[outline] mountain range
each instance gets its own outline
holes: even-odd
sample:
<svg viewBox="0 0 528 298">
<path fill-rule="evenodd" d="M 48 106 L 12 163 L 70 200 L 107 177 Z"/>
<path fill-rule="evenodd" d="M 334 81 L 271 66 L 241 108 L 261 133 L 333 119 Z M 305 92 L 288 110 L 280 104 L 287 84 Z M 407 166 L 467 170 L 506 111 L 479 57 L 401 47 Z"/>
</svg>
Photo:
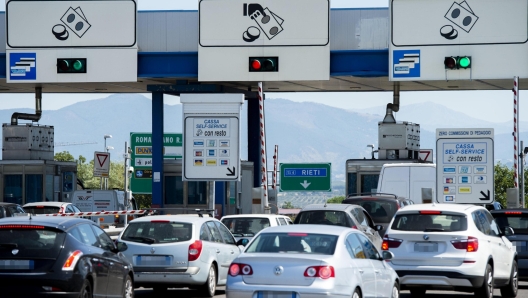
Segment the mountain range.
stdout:
<svg viewBox="0 0 528 298">
<path fill-rule="evenodd" d="M 285 99 L 268 97 L 265 102 L 265 113 L 268 159 L 268 169 L 272 168 L 274 145 L 279 145 L 279 163 L 302 163 L 331 162 L 333 179 L 344 181 L 346 159 L 370 158 L 372 150 L 366 146 L 373 143 L 377 149 L 378 137 L 377 123 L 383 119 L 385 112 L 385 106 L 366 109 L 347 110 L 310 102 L 295 102 Z M 44 110 L 38 124 L 55 126 L 55 153 L 68 151 L 77 159 L 80 154 L 89 160 L 93 159 L 94 151 L 104 151 L 104 135 L 108 134 L 113 136 L 106 140 L 106 145 L 114 147 L 110 152 L 113 161 L 122 161 L 125 150 L 125 142 L 130 142 L 130 132 L 150 132 L 152 123 L 151 100 L 140 94 L 116 94 L 104 98 L 76 103 L 57 110 Z M 421 124 L 421 148 L 436 150 L 435 128 L 495 128 L 495 161 L 509 165 L 513 161 L 513 122 L 498 123 L 476 119 L 438 104 L 424 102 L 419 104 L 407 105 L 395 114 L 398 121 L 407 121 Z M 165 105 L 164 114 L 164 129 L 165 133 L 182 131 L 182 104 Z M 241 126 L 241 159 L 247 160 L 247 115 L 245 104 L 242 109 Z M 34 113 L 34 109 L 0 109 L 0 118 L 3 123 L 9 123 L 13 112 Z M 528 139 L 528 132 L 521 131 L 519 140 Z M 26 120 L 19 120 L 19 124 L 30 123 Z M 528 127 L 526 122 L 521 122 L 520 127 Z"/>
</svg>

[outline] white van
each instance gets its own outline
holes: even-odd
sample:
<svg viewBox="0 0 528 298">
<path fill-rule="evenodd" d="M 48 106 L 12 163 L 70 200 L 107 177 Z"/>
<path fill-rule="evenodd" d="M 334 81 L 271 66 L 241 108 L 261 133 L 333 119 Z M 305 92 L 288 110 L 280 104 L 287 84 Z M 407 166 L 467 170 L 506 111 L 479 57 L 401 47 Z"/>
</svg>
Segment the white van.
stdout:
<svg viewBox="0 0 528 298">
<path fill-rule="evenodd" d="M 379 193 L 384 193 L 393 194 L 410 199 L 417 204 L 422 204 L 422 188 L 429 188 L 436 189 L 436 165 L 431 163 L 399 163 L 397 164 L 387 164 L 383 165 L 378 182 L 377 191 Z"/>
<path fill-rule="evenodd" d="M 99 190 L 87 189 L 85 190 L 78 190 L 73 193 L 72 203 L 75 205 L 83 212 L 112 211 L 133 210 L 137 210 L 135 199 L 130 195 L 131 199 L 128 205 L 125 208 L 125 192 L 117 190 Z M 108 216 L 91 216 L 92 220 L 97 221 L 98 218 L 103 218 L 100 221 L 101 225 L 106 226 L 111 225 L 122 226 L 125 221 L 125 215 L 119 216 L 110 215 Z"/>
</svg>

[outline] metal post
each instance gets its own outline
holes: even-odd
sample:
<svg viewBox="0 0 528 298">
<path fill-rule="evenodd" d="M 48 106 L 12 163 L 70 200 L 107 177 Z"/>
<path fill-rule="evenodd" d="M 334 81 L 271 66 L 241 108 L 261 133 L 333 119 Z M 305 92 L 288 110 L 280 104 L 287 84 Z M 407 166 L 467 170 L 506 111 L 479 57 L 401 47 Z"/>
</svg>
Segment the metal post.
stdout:
<svg viewBox="0 0 528 298">
<path fill-rule="evenodd" d="M 127 196 L 129 195 L 128 188 L 128 160 L 129 158 L 128 143 L 129 142 L 125 141 L 125 152 L 123 156 L 124 156 L 124 200 L 125 210 L 127 210 L 130 205 L 130 199 L 132 199 Z M 124 222 L 124 226 L 128 225 L 127 224 L 128 214 L 125 214 Z"/>
<path fill-rule="evenodd" d="M 524 157 L 525 159 L 524 152 L 524 148 L 523 141 L 520 141 L 520 176 L 520 183 L 519 181 L 520 192 L 521 204 L 522 208 L 525 208 L 525 192 L 524 173 Z"/>
</svg>

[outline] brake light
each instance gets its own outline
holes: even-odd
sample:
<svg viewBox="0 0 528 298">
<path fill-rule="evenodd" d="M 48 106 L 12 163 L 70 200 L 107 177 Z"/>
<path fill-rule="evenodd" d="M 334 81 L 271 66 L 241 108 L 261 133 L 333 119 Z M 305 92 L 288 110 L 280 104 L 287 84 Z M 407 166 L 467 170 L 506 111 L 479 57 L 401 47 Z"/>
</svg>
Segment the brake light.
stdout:
<svg viewBox="0 0 528 298">
<path fill-rule="evenodd" d="M 234 277 L 240 275 L 252 275 L 253 273 L 252 267 L 250 265 L 238 263 L 232 263 L 229 269 L 229 275 L 233 276 Z"/>
<path fill-rule="evenodd" d="M 196 240 L 195 242 L 189 245 L 188 254 L 188 261 L 194 261 L 198 259 L 199 258 L 202 251 L 202 246 L 203 248 L 202 241 L 200 240 Z"/>
<path fill-rule="evenodd" d="M 151 220 L 151 223 L 168 223 L 171 221 L 167 220 Z"/>
<path fill-rule="evenodd" d="M 350 228 L 355 229 L 357 229 L 357 227 L 358 226 L 354 225 Z"/>
<path fill-rule="evenodd" d="M 46 228 L 44 226 L 30 225 L 2 225 L 1 224 L 0 229 L 42 229 Z"/>
<path fill-rule="evenodd" d="M 41 205 L 37 206 L 35 206 L 35 207 L 40 209 L 45 207 Z"/>
<path fill-rule="evenodd" d="M 306 233 L 289 233 L 286 235 L 290 236 L 299 237 L 305 237 L 309 235 Z"/>
<path fill-rule="evenodd" d="M 478 242 L 478 238 L 470 236 L 469 235 L 468 239 L 456 240 L 452 240 L 451 242 L 453 246 L 457 249 L 462 249 L 467 251 L 468 252 L 476 252 L 478 249 L 479 244 Z"/>
<path fill-rule="evenodd" d="M 523 213 L 519 211 L 508 211 L 504 213 L 507 214 L 514 214 L 519 215 Z"/>
<path fill-rule="evenodd" d="M 390 238 L 389 235 L 385 235 L 383 239 L 382 246 L 381 245 L 382 250 L 389 250 L 389 248 L 398 248 L 401 244 L 403 241 L 404 240 L 394 238 Z"/>
<path fill-rule="evenodd" d="M 83 254 L 83 252 L 79 250 L 75 250 L 77 251 L 72 252 L 63 265 L 62 270 L 65 271 L 73 271 L 78 261 Z"/>
<path fill-rule="evenodd" d="M 419 214 L 426 215 L 439 215 L 443 212 L 440 211 L 430 210 L 423 210 L 419 211 Z"/>
<path fill-rule="evenodd" d="M 318 277 L 324 279 L 332 278 L 335 277 L 335 272 L 333 266 L 312 266 L 310 267 L 309 267 L 305 270 L 304 275 L 306 277 Z"/>
</svg>

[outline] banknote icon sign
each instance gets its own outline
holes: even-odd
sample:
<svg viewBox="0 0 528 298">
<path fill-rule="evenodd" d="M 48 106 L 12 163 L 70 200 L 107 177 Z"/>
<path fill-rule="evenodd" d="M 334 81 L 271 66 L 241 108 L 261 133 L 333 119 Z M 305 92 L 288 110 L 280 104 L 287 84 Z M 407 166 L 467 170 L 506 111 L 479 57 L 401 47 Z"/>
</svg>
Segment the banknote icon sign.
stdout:
<svg viewBox="0 0 528 298">
<path fill-rule="evenodd" d="M 81 8 L 79 7 L 75 8 L 69 7 L 65 14 L 60 19 L 62 23 L 57 25 L 53 26 L 52 31 L 53 35 L 59 40 L 64 40 L 68 39 L 69 35 L 69 30 L 80 38 L 91 28 L 91 24 L 88 21 Z"/>
<path fill-rule="evenodd" d="M 469 33 L 479 18 L 479 17 L 475 15 L 473 11 L 469 5 L 466 1 L 459 2 L 461 3 L 454 2 L 448 10 L 444 17 L 452 23 L 452 24 L 468 33 Z M 441 27 L 440 32 L 441 36 L 447 39 L 452 40 L 458 38 L 458 30 L 450 24 Z"/>
<path fill-rule="evenodd" d="M 270 40 L 283 31 L 282 25 L 285 21 L 276 14 L 271 11 L 266 7 L 265 9 L 262 5 L 255 3 L 251 3 L 249 4 L 245 3 L 244 8 L 243 15 L 248 17 L 255 21 L 258 27 L 254 26 L 250 26 L 243 34 L 243 40 L 247 42 L 252 42 L 259 38 L 262 32 Z"/>
</svg>

